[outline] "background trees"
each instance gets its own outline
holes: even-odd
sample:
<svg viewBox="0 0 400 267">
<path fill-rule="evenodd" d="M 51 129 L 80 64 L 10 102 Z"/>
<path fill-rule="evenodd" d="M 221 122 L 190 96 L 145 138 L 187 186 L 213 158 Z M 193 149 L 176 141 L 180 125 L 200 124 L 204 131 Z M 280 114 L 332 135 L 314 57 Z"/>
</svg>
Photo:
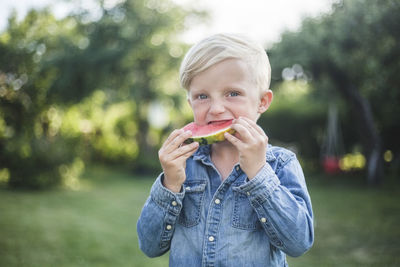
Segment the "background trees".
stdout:
<svg viewBox="0 0 400 267">
<path fill-rule="evenodd" d="M 155 169 L 154 149 L 162 134 L 160 129 L 149 124 L 148 116 L 152 107 L 157 106 L 167 114 L 173 112 L 171 107 L 180 107 L 179 87 L 177 77 L 179 59 L 185 47 L 177 41 L 177 34 L 183 29 L 182 22 L 186 12 L 167 1 L 136 1 L 126 1 L 107 10 L 99 0 L 100 15 L 94 20 L 90 11 L 80 10 L 59 21 L 47 10 L 32 10 L 21 22 L 17 22 L 16 15 L 11 16 L 7 30 L 0 36 L 0 166 L 9 185 L 19 187 L 39 187 L 57 184 L 61 181 L 78 175 L 84 162 L 94 160 L 112 163 L 132 162 L 135 169 Z"/>
<path fill-rule="evenodd" d="M 288 32 L 282 35 L 282 40 L 270 50 L 275 86 L 284 78 L 310 84 L 310 94 L 308 99 L 312 102 L 335 103 L 340 106 L 341 121 L 345 126 L 344 137 L 347 150 L 360 144 L 367 159 L 367 178 L 370 183 L 378 183 L 383 176 L 383 150 L 390 150 L 397 156 L 400 148 L 398 137 L 400 133 L 399 117 L 400 113 L 399 106 L 400 94 L 399 90 L 400 80 L 397 74 L 400 51 L 397 47 L 400 37 L 398 33 L 400 5 L 398 1 L 380 1 L 359 0 L 355 1 L 341 1 L 335 5 L 331 14 L 327 14 L 317 19 L 306 19 L 298 32 Z M 352 128 L 356 128 L 356 132 L 352 132 Z M 297 111 L 297 106 L 292 108 Z"/>
<path fill-rule="evenodd" d="M 100 0 L 96 17 L 88 10 L 77 10 L 65 19 L 57 19 L 47 10 L 33 10 L 19 23 L 14 15 L 10 17 L 8 27 L 0 36 L 0 182 L 11 186 L 37 188 L 60 184 L 75 187 L 86 163 L 97 162 L 112 164 L 128 164 L 133 170 L 159 172 L 156 152 L 165 134 L 191 120 L 191 114 L 178 80 L 178 70 L 181 58 L 188 47 L 176 38 L 184 29 L 183 22 L 187 16 L 203 18 L 204 14 L 182 9 L 168 1 L 130 0 L 110 7 Z M 272 66 L 272 88 L 275 92 L 275 100 L 269 111 L 259 120 L 274 144 L 283 144 L 297 150 L 305 168 L 317 170 L 326 131 L 326 114 L 329 104 L 337 105 L 343 137 L 343 153 L 359 152 L 364 154 L 368 160 L 366 169 L 369 183 L 377 183 L 381 179 L 384 167 L 393 174 L 399 171 L 400 100 L 398 66 L 400 51 L 397 46 L 399 42 L 400 4 L 393 0 L 374 1 L 370 0 L 355 0 L 336 2 L 331 13 L 317 18 L 306 19 L 298 31 L 284 33 L 281 40 L 268 50 Z M 389 163 L 382 162 L 382 155 L 385 150 Z"/>
</svg>

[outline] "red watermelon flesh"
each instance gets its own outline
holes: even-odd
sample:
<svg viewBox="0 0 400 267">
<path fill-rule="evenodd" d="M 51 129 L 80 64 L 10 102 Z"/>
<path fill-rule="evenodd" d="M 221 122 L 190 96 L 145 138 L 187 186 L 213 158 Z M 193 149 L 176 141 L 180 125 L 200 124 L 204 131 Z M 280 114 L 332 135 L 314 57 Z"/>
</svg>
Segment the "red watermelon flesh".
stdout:
<svg viewBox="0 0 400 267">
<path fill-rule="evenodd" d="M 190 123 L 183 127 L 184 131 L 190 130 L 192 133 L 192 137 L 186 140 L 185 143 L 199 142 L 200 145 L 204 145 L 211 144 L 216 142 L 225 141 L 224 133 L 227 132 L 233 134 L 234 130 L 230 128 L 233 120 L 224 120 L 222 121 L 213 122 L 209 124 L 201 126 L 194 123 L 194 122 Z"/>
</svg>

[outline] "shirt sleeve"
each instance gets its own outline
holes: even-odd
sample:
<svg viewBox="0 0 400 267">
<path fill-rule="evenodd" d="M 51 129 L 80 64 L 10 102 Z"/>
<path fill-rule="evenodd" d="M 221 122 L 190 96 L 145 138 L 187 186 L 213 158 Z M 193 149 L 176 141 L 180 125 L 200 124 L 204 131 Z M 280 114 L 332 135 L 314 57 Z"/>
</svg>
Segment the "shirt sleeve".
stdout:
<svg viewBox="0 0 400 267">
<path fill-rule="evenodd" d="M 278 165 L 279 167 L 274 171 L 267 162 L 264 166 L 254 178 L 238 187 L 248 198 L 252 206 L 255 210 L 263 228 L 268 236 L 272 244 L 286 253 L 291 256 L 300 256 L 312 247 L 314 238 L 313 215 L 310 197 L 308 193 L 302 169 L 294 154 L 283 158 L 276 159 L 281 161 Z"/>
<path fill-rule="evenodd" d="M 182 207 L 182 202 L 185 192 L 184 187 L 180 193 L 174 193 L 163 186 L 162 181 L 164 176 L 161 174 L 156 180 L 151 189 L 150 196 L 146 201 L 143 208 L 137 224 L 137 230 L 140 248 L 148 257 L 156 257 L 161 255 L 168 251 L 170 247 L 170 243 L 173 235 L 176 223 Z"/>
</svg>

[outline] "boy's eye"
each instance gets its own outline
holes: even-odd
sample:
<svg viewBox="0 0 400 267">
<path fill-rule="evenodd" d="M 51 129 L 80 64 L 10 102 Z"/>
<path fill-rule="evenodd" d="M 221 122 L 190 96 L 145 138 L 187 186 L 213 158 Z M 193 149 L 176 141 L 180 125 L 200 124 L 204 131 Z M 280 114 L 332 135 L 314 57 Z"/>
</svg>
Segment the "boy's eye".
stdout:
<svg viewBox="0 0 400 267">
<path fill-rule="evenodd" d="M 239 95 L 239 93 L 235 91 L 233 91 L 229 93 L 229 96 L 234 97 Z"/>
<path fill-rule="evenodd" d="M 199 99 L 203 99 L 202 100 L 207 98 L 208 97 L 204 94 L 200 94 L 200 96 L 199 94 L 197 98 Z"/>
</svg>

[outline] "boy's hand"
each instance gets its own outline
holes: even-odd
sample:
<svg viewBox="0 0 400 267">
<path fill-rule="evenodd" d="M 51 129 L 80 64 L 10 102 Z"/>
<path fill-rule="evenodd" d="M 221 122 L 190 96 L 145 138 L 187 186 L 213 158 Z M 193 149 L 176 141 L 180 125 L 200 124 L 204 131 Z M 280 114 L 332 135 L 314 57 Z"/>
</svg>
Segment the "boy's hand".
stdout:
<svg viewBox="0 0 400 267">
<path fill-rule="evenodd" d="M 238 149 L 239 153 L 239 163 L 242 169 L 250 179 L 254 178 L 255 176 L 266 163 L 266 153 L 268 141 L 268 138 L 261 127 L 257 125 L 254 121 L 244 117 L 240 117 L 236 119 L 232 125 L 232 127 L 236 132 L 236 134 L 232 135 L 228 133 L 225 133 L 225 138 L 230 142 Z"/>
<path fill-rule="evenodd" d="M 179 192 L 183 183 L 186 178 L 185 170 L 186 166 L 186 160 L 198 149 L 199 144 L 196 142 L 186 145 L 182 143 L 192 135 L 191 131 L 186 131 L 186 132 L 181 129 L 178 130 L 174 130 L 163 144 L 158 153 L 160 162 L 164 173 L 164 186 L 174 192 Z"/>
</svg>

